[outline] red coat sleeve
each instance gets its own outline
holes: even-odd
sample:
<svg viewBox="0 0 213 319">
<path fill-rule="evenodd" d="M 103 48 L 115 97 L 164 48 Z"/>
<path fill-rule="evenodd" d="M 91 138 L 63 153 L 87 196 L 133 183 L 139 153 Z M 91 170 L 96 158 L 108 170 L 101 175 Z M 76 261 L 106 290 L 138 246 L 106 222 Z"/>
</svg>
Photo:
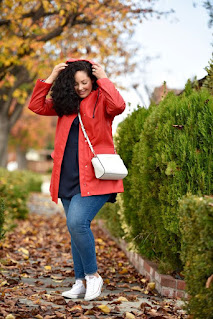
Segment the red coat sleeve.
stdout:
<svg viewBox="0 0 213 319">
<path fill-rule="evenodd" d="M 30 102 L 28 108 L 37 114 L 49 116 L 56 116 L 57 114 L 55 110 L 53 108 L 53 104 L 52 99 L 46 99 L 46 97 L 50 89 L 52 84 L 50 84 L 37 80 L 36 84 L 34 88 Z"/>
<path fill-rule="evenodd" d="M 115 87 L 113 83 L 107 78 L 103 78 L 103 79 L 96 80 L 99 87 L 100 87 L 105 97 L 106 103 L 106 112 L 111 116 L 115 116 L 122 113 L 124 111 L 125 107 L 125 102 L 124 100 L 118 91 Z"/>
</svg>

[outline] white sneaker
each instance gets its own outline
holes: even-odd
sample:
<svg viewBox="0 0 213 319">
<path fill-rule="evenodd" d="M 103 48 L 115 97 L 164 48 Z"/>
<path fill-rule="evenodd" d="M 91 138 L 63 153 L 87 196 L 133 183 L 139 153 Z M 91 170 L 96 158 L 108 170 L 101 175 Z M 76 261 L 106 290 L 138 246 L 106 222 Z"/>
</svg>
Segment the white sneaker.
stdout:
<svg viewBox="0 0 213 319">
<path fill-rule="evenodd" d="M 86 289 L 86 293 L 84 299 L 88 301 L 89 300 L 95 299 L 97 297 L 101 294 L 101 289 L 103 285 L 103 280 L 100 275 L 97 277 L 93 275 L 88 275 L 85 277 L 87 285 Z"/>
<path fill-rule="evenodd" d="M 66 298 L 70 298 L 72 299 L 77 298 L 84 297 L 86 290 L 85 286 L 84 285 L 82 280 L 81 279 L 77 279 L 75 283 L 72 287 L 71 290 L 63 292 L 62 295 L 62 296 Z"/>
</svg>

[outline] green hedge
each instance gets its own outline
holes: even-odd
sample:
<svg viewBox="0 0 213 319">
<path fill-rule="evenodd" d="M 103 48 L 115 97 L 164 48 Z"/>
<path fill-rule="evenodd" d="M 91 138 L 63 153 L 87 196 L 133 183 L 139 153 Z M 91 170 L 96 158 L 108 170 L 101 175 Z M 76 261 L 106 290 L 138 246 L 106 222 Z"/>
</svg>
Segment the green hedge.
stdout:
<svg viewBox="0 0 213 319">
<path fill-rule="evenodd" d="M 149 109 L 139 108 L 120 124 L 115 139 L 118 152 L 124 160 L 129 170 L 129 174 L 124 180 L 125 192 L 119 198 L 117 211 L 119 212 L 117 219 L 119 228 L 123 232 L 125 239 L 131 243 L 142 255 L 158 262 L 163 273 L 181 272 L 183 265 L 180 257 L 181 247 L 181 237 L 177 212 L 179 199 L 188 193 L 200 195 L 209 195 L 213 193 L 213 166 L 212 162 L 213 150 L 213 98 L 206 89 L 197 91 L 191 87 L 191 83 L 187 82 L 184 93 L 177 97 L 171 92 L 157 105 L 152 105 Z M 107 212 L 108 224 L 115 228 L 114 222 L 116 212 L 113 207 L 112 216 Z M 104 215 L 105 207 L 101 213 Z"/>
<path fill-rule="evenodd" d="M 1 197 L 4 201 L 5 209 L 5 214 L 7 219 L 21 219 L 26 218 L 28 213 L 27 204 L 26 206 L 29 193 L 33 191 L 41 191 L 41 187 L 42 181 L 41 175 L 33 173 L 29 171 L 16 171 L 10 172 L 5 169 L 0 168 L 0 191 Z"/>
<path fill-rule="evenodd" d="M 187 305 L 188 311 L 193 317 L 195 319 L 212 319 L 213 313 L 213 281 L 207 289 L 206 285 L 207 280 L 213 273 L 213 197 L 205 197 L 189 196 L 181 200 L 179 212 L 180 220 L 181 244 L 181 257 L 184 264 L 184 269 L 185 279 L 187 286 L 187 290 L 190 296 L 189 301 Z"/>
<path fill-rule="evenodd" d="M 151 113 L 152 107 L 148 109 L 141 107 L 136 110 L 121 123 L 118 130 L 118 134 L 115 139 L 116 148 L 118 152 L 121 156 L 128 169 L 128 178 L 124 179 L 124 185 L 125 191 L 120 202 L 120 206 L 125 207 L 124 212 L 124 217 L 122 220 L 122 226 L 125 231 L 126 235 L 126 239 L 130 238 L 130 240 L 136 236 L 137 236 L 140 231 L 140 225 L 138 222 L 138 207 L 139 201 L 135 201 L 132 196 L 132 183 L 136 183 L 134 176 L 134 164 L 132 163 L 133 153 L 139 142 L 144 125 L 145 121 L 150 113 Z M 132 232 L 130 237 L 127 235 L 130 231 L 131 226 Z M 126 209 L 128 206 L 128 212 Z M 134 207 L 134 209 L 131 208 Z"/>
<path fill-rule="evenodd" d="M 107 227 L 110 231 L 115 237 L 125 237 L 127 239 L 128 228 L 131 223 L 137 226 L 137 216 L 132 212 L 128 217 L 128 226 L 123 214 L 123 206 L 127 206 L 130 199 L 131 185 L 130 181 L 130 177 L 132 174 L 132 168 L 131 164 L 133 153 L 134 146 L 139 142 L 141 133 L 143 128 L 144 122 L 148 115 L 151 111 L 151 107 L 148 109 L 138 106 L 138 108 L 125 118 L 125 120 L 119 124 L 115 135 L 114 140 L 117 152 L 121 155 L 124 162 L 128 169 L 128 178 L 124 178 L 124 185 L 125 191 L 122 195 L 118 194 L 116 204 L 105 204 L 99 213 L 98 218 L 104 219 Z"/>
<path fill-rule="evenodd" d="M 130 246 L 146 257 L 157 262 L 162 272 L 171 274 L 184 273 L 190 298 L 188 305 L 188 311 L 197 319 L 212 318 L 213 282 L 209 288 L 205 287 L 206 281 L 213 273 L 213 220 L 212 211 L 213 201 L 212 197 L 213 191 L 213 97 L 209 88 L 203 88 L 199 90 L 188 81 L 183 94 L 176 96 L 171 92 L 157 105 L 152 105 L 148 110 L 138 109 L 120 124 L 116 134 L 116 141 L 118 152 L 124 160 L 129 170 L 129 174 L 124 180 L 125 193 L 118 195 L 118 200 L 115 206 L 110 211 L 109 206 L 105 206 L 102 211 L 102 217 L 104 214 L 110 229 L 118 230 L 116 235 L 121 236 L 129 242 Z"/>
<path fill-rule="evenodd" d="M 125 206 L 124 212 L 127 222 L 130 214 L 134 214 L 138 216 L 137 228 L 131 225 L 132 233 L 132 238 L 136 238 L 136 243 L 141 253 L 149 257 L 156 258 L 160 260 L 163 265 L 172 270 L 181 270 L 179 221 L 177 214 L 178 200 L 187 193 L 198 194 L 212 194 L 213 190 L 212 177 L 213 172 L 212 165 L 213 143 L 213 100 L 207 90 L 193 91 L 189 82 L 186 86 L 185 93 L 180 96 L 176 96 L 172 93 L 168 94 L 166 98 L 157 106 L 153 110 L 145 122 L 143 131 L 140 137 L 139 143 L 135 146 L 133 154 L 132 165 L 134 170 L 130 182 L 132 186 L 131 191 L 130 205 Z"/>
</svg>

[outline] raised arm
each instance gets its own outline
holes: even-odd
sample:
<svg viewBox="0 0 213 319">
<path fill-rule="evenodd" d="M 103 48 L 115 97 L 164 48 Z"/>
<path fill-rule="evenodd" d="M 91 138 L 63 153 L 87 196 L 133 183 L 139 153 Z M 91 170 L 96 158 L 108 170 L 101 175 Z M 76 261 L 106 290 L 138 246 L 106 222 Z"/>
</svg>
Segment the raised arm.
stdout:
<svg viewBox="0 0 213 319">
<path fill-rule="evenodd" d="M 108 78 L 105 72 L 99 64 L 95 63 L 92 67 L 93 73 L 97 78 L 97 83 L 98 85 L 101 89 L 105 97 L 106 101 L 106 112 L 111 116 L 115 116 L 122 113 L 124 111 L 125 107 L 125 102 L 120 94 L 113 84 Z"/>
<path fill-rule="evenodd" d="M 34 88 L 30 102 L 28 108 L 37 114 L 42 115 L 51 116 L 53 116 L 57 115 L 57 114 L 53 108 L 53 104 L 52 99 L 46 99 L 46 97 L 51 87 L 51 84 L 46 83 L 41 81 L 42 80 L 37 80 L 36 84 Z"/>
<path fill-rule="evenodd" d="M 52 84 L 57 77 L 60 71 L 64 69 L 67 65 L 68 64 L 63 63 L 59 63 L 61 64 L 56 65 L 53 70 L 49 77 L 44 81 L 38 79 L 34 88 L 30 102 L 28 108 L 34 112 L 40 115 L 52 116 L 56 116 L 57 114 L 55 110 L 53 108 L 53 103 L 52 99 L 46 99 L 46 97 L 52 85 Z"/>
</svg>

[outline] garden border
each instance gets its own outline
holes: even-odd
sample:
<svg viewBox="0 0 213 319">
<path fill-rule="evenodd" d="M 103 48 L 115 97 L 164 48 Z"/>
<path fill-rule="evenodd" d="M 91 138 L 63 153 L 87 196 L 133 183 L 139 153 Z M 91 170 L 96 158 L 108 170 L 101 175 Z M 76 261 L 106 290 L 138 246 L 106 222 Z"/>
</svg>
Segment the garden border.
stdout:
<svg viewBox="0 0 213 319">
<path fill-rule="evenodd" d="M 187 299 L 188 295 L 185 289 L 186 284 L 184 280 L 175 279 L 175 278 L 169 275 L 160 274 L 157 270 L 158 270 L 157 264 L 146 259 L 137 253 L 133 251 L 129 250 L 128 245 L 123 239 L 117 238 L 111 235 L 109 231 L 107 230 L 103 220 L 99 219 L 97 221 L 98 225 L 103 231 L 105 233 L 114 240 L 126 255 L 131 263 L 136 268 L 138 272 L 144 276 L 150 281 L 155 282 L 155 287 L 158 292 L 163 296 L 170 298 L 181 299 Z"/>
</svg>

